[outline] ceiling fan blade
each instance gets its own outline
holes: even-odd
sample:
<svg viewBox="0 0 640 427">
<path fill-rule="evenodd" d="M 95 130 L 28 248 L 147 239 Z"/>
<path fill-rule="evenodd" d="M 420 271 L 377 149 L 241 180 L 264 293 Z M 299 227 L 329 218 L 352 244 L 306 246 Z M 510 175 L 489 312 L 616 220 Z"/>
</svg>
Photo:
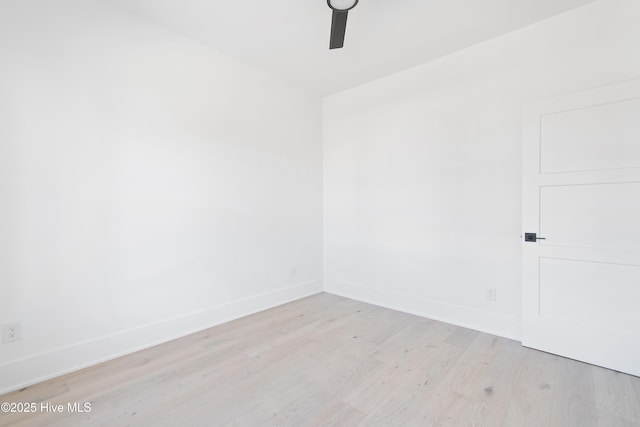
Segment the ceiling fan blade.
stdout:
<svg viewBox="0 0 640 427">
<path fill-rule="evenodd" d="M 347 21 L 348 11 L 343 11 L 333 10 L 332 19 L 330 42 L 330 49 L 343 48 L 344 42 Z"/>
</svg>

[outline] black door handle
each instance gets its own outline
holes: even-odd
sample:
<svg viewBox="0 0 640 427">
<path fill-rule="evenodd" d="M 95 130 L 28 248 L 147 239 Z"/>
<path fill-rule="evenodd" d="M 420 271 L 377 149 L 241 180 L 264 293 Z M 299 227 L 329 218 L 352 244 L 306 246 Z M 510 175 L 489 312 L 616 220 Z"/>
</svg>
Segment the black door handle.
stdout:
<svg viewBox="0 0 640 427">
<path fill-rule="evenodd" d="M 536 233 L 525 233 L 525 242 L 535 242 L 538 240 L 546 240 L 546 238 L 539 237 L 538 238 Z"/>
</svg>

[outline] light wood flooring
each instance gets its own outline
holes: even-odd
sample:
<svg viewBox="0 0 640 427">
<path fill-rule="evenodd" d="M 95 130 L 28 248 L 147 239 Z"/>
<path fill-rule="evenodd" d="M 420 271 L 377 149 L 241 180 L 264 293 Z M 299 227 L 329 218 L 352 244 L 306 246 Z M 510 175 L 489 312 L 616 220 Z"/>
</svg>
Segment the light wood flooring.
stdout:
<svg viewBox="0 0 640 427">
<path fill-rule="evenodd" d="M 578 426 L 640 426 L 640 378 L 522 347 L 518 342 L 326 294 L 319 294 L 64 376 L 0 397 L 0 402 L 92 403 L 90 414 L 0 414 L 0 426 L 268 426 L 272 425 L 317 426 L 389 425 L 394 426 Z"/>
</svg>

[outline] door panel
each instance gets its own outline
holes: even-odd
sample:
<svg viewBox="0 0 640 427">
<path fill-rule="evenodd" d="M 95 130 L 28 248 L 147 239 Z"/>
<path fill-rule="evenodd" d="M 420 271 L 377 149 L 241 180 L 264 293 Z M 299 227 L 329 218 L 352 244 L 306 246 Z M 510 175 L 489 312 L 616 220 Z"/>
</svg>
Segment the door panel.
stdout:
<svg viewBox="0 0 640 427">
<path fill-rule="evenodd" d="M 640 79 L 629 82 L 542 101 L 525 107 L 523 138 L 523 232 L 534 232 L 547 239 L 534 242 L 523 242 L 523 345 L 640 376 Z"/>
<path fill-rule="evenodd" d="M 640 122 L 637 118 L 640 114 L 640 99 L 631 99 L 542 115 L 541 118 L 541 173 L 569 172 L 634 167 L 640 167 L 640 159 L 635 156 L 640 138 Z"/>
<path fill-rule="evenodd" d="M 640 218 L 640 203 L 631 195 L 640 195 L 640 183 L 630 183 L 580 185 L 540 186 L 540 232 L 543 237 L 549 236 L 540 244 L 582 247 L 640 250 L 640 227 L 636 226 Z"/>
<path fill-rule="evenodd" d="M 634 332 L 634 327 L 640 323 L 640 311 L 637 306 L 640 299 L 640 266 L 581 261 L 562 259 L 540 258 L 540 314 L 545 317 L 573 321 L 594 327 L 612 328 Z M 621 300 L 621 295 L 628 296 Z"/>
</svg>

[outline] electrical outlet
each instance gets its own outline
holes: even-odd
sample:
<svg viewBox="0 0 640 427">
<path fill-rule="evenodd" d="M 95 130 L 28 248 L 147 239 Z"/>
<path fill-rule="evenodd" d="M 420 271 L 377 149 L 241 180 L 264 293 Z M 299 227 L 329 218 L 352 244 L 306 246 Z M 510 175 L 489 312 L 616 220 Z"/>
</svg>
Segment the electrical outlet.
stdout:
<svg viewBox="0 0 640 427">
<path fill-rule="evenodd" d="M 297 267 L 295 266 L 293 266 L 291 270 L 291 277 L 295 277 L 297 274 Z"/>
<path fill-rule="evenodd" d="M 3 330 L 3 335 L 2 339 L 3 343 L 15 342 L 21 340 L 22 336 L 22 331 L 20 323 L 13 323 L 9 324 L 4 324 L 2 328 Z"/>
<path fill-rule="evenodd" d="M 496 288 L 487 288 L 486 291 L 486 300 L 495 302 L 496 300 Z"/>
</svg>

